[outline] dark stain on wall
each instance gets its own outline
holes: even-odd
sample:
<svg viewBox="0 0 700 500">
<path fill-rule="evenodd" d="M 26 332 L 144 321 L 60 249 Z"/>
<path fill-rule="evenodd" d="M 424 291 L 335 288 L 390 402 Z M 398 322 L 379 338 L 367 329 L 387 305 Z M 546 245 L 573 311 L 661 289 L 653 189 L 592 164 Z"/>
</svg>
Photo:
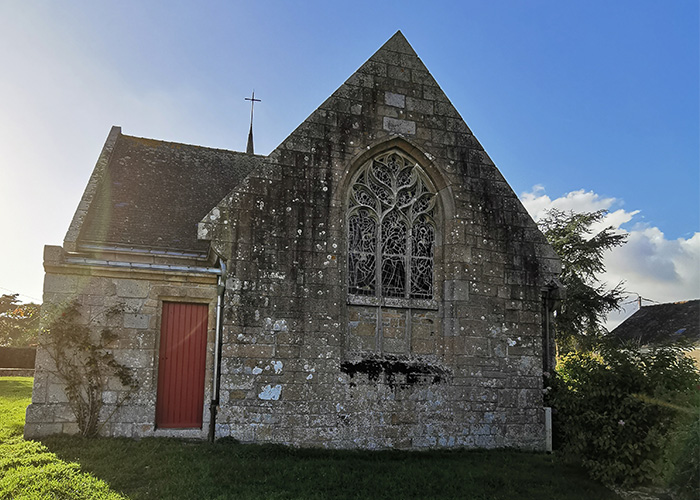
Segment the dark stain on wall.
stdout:
<svg viewBox="0 0 700 500">
<path fill-rule="evenodd" d="M 359 374 L 366 375 L 370 381 L 388 384 L 392 389 L 418 385 L 428 385 L 446 383 L 450 380 L 450 373 L 443 368 L 426 362 L 403 360 L 395 356 L 384 355 L 368 357 L 359 361 L 345 361 L 341 363 L 341 371 L 352 378 Z"/>
</svg>

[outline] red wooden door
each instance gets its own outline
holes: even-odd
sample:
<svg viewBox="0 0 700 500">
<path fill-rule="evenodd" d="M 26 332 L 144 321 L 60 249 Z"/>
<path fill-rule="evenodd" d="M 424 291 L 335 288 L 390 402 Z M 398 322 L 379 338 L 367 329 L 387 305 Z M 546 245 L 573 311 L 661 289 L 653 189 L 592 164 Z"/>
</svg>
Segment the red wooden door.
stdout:
<svg viewBox="0 0 700 500">
<path fill-rule="evenodd" d="M 207 304 L 197 304 L 164 302 L 162 313 L 156 411 L 156 428 L 201 428 L 202 423 L 206 353 L 208 308 Z"/>
</svg>

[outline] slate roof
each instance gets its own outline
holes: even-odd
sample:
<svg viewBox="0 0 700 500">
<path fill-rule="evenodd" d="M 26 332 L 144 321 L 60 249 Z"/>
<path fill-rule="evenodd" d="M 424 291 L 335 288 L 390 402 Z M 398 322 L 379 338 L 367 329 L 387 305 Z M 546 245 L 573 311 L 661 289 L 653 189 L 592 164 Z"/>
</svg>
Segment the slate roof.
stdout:
<svg viewBox="0 0 700 500">
<path fill-rule="evenodd" d="M 700 342 L 700 299 L 681 302 L 644 306 L 610 332 L 623 340 L 636 340 L 642 345 L 662 344 L 679 340 L 685 339 L 695 343 Z"/>
<path fill-rule="evenodd" d="M 264 157 L 239 152 L 119 135 L 102 178 L 88 209 L 78 237 L 78 243 L 123 246 L 191 252 L 206 252 L 210 243 L 197 240 L 197 223 L 253 169 L 262 164 Z"/>
</svg>

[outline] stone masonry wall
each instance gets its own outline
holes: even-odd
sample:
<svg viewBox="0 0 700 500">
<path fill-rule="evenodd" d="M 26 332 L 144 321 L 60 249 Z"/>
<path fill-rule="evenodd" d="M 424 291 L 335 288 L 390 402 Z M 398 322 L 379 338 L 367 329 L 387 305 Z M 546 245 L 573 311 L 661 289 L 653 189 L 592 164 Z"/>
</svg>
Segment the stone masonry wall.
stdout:
<svg viewBox="0 0 700 500">
<path fill-rule="evenodd" d="M 414 448 L 443 446 L 543 448 L 541 290 L 559 271 L 558 259 L 486 153 L 399 32 L 366 63 L 270 155 L 265 165 L 250 176 L 212 211 L 199 229 L 228 263 L 222 370 L 222 394 L 216 434 L 249 442 L 274 442 L 305 446 Z M 396 307 L 356 305 L 349 300 L 346 284 L 347 252 L 345 217 L 349 179 L 364 162 L 392 147 L 414 158 L 439 191 L 438 237 L 435 245 L 434 307 Z"/>
<path fill-rule="evenodd" d="M 138 390 L 129 397 L 121 407 L 116 408 L 115 403 L 123 397 L 126 390 L 116 377 L 111 378 L 103 395 L 104 404 L 100 421 L 107 421 L 101 431 L 102 435 L 136 437 L 162 435 L 204 438 L 208 430 L 209 412 L 205 411 L 211 392 L 211 371 L 215 323 L 216 277 L 171 273 L 137 271 L 69 265 L 64 262 L 62 248 L 48 246 L 45 255 L 46 275 L 44 285 L 44 304 L 54 308 L 76 300 L 84 319 L 93 318 L 96 326 L 108 326 L 119 338 L 109 347 L 118 362 L 132 369 L 139 383 Z M 207 362 L 203 429 L 185 430 L 155 430 L 155 417 L 161 308 L 163 300 L 209 304 Z M 45 349 L 38 347 L 32 403 L 28 408 L 24 436 L 32 438 L 58 433 L 78 433 L 76 420 L 67 403 L 64 387 L 52 374 L 53 362 Z M 108 317 L 103 313 L 113 306 L 123 306 L 125 312 Z"/>
</svg>

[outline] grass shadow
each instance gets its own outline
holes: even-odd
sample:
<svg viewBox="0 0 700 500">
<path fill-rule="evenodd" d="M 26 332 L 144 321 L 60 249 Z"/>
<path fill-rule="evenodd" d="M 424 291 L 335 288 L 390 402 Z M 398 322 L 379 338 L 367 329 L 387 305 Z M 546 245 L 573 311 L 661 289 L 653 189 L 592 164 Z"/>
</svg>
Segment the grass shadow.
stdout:
<svg viewBox="0 0 700 500">
<path fill-rule="evenodd" d="M 583 471 L 560 463 L 551 455 L 505 450 L 452 450 L 419 452 L 301 449 L 270 445 L 243 445 L 227 439 L 213 444 L 156 438 L 136 440 L 124 439 L 90 439 L 56 436 L 43 440 L 47 446 L 65 460 L 79 461 L 83 467 L 135 500 L 150 498 L 195 499 L 205 498 L 354 499 L 366 498 L 387 499 L 462 498 L 479 499 L 562 499 L 617 498 L 608 489 L 589 480 Z"/>
<path fill-rule="evenodd" d="M 30 401 L 32 379 L 0 379 L 0 498 L 27 499 L 38 498 L 131 500 L 152 499 L 351 499 L 506 499 L 610 499 L 618 497 L 601 485 L 589 480 L 583 471 L 563 464 L 551 455 L 510 450 L 488 450 L 379 451 L 303 449 L 274 445 L 246 445 L 227 438 L 213 443 L 160 438 L 139 439 L 111 438 L 88 439 L 75 436 L 52 436 L 38 441 L 26 441 L 21 437 L 25 410 Z"/>
</svg>

